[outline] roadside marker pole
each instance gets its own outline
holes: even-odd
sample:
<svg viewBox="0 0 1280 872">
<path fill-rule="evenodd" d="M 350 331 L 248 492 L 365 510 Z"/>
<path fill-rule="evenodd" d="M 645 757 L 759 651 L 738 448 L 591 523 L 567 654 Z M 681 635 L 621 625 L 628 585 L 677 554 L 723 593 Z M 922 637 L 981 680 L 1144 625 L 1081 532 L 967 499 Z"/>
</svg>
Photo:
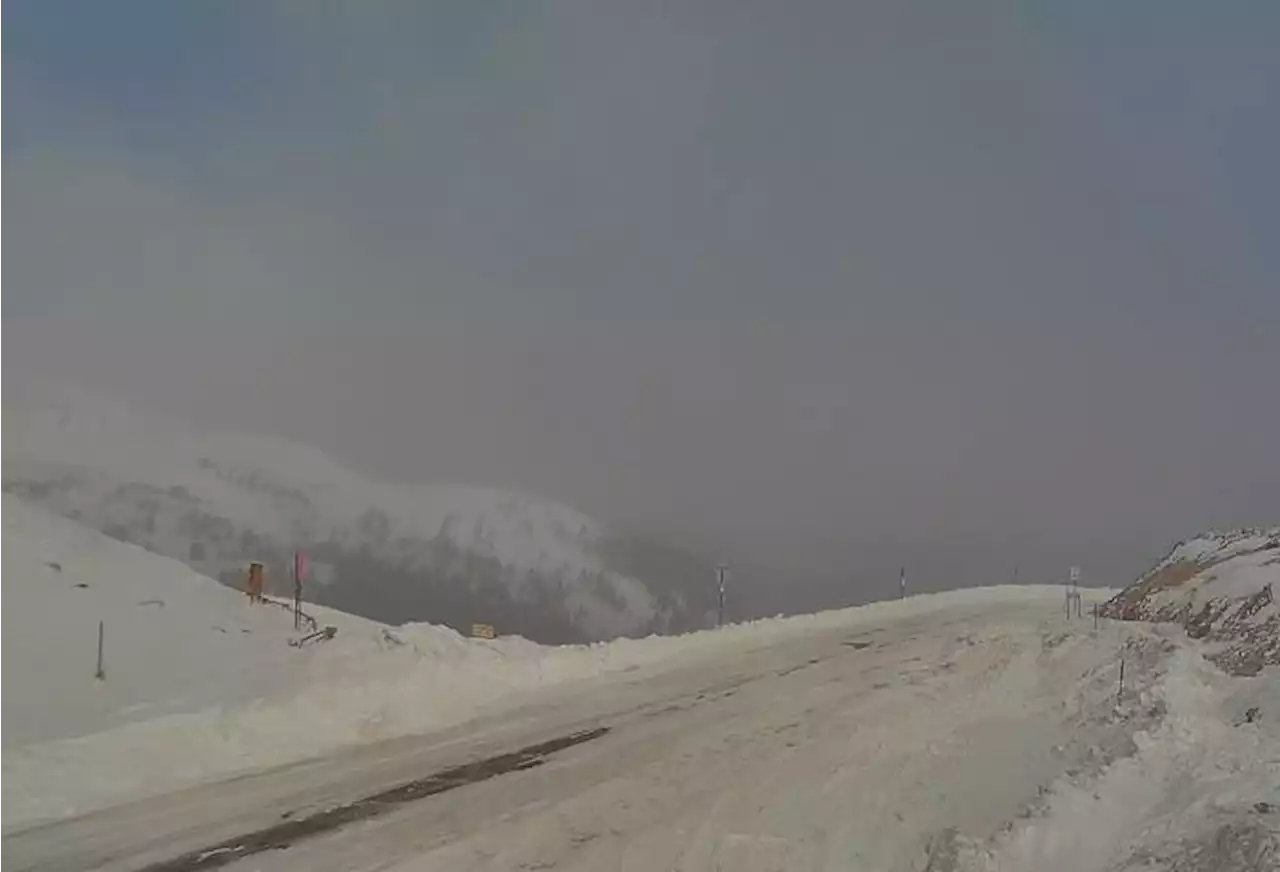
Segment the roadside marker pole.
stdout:
<svg viewBox="0 0 1280 872">
<path fill-rule="evenodd" d="M 1065 603 L 1066 617 L 1069 621 L 1072 616 L 1072 607 L 1074 603 L 1076 617 L 1082 617 L 1082 606 L 1078 583 L 1080 576 L 1080 568 L 1072 565 L 1069 575 L 1069 579 L 1066 590 L 1066 598 Z"/>
<path fill-rule="evenodd" d="M 97 666 L 95 678 L 99 680 L 105 680 L 104 661 L 104 621 L 100 620 L 98 628 L 97 661 Z"/>
<path fill-rule="evenodd" d="M 715 567 L 718 589 L 718 600 L 717 627 L 723 626 L 725 601 L 726 579 L 729 566 L 725 563 L 721 563 Z"/>
</svg>

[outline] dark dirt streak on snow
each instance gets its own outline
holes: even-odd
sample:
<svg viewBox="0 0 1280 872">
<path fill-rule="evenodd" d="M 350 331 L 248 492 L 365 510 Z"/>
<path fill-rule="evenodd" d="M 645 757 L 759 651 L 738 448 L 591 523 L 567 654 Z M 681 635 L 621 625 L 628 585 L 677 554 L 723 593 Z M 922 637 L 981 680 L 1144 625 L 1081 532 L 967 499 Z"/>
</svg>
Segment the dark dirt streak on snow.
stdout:
<svg viewBox="0 0 1280 872">
<path fill-rule="evenodd" d="M 139 872 L 192 872 L 219 867 L 268 850 L 287 848 L 298 841 L 376 816 L 399 806 L 515 771 L 530 769 L 542 765 L 546 756 L 601 737 L 611 729 L 603 726 L 526 747 L 519 750 L 450 768 L 367 797 L 295 820 L 289 820 L 166 860 L 143 867 Z"/>
</svg>

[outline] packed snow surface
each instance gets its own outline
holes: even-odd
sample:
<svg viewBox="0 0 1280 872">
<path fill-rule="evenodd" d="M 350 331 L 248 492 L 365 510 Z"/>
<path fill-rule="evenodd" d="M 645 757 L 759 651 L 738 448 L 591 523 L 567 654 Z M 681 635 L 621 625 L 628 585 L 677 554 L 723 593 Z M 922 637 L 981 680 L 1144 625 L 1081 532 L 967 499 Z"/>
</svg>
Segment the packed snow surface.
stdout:
<svg viewBox="0 0 1280 872">
<path fill-rule="evenodd" d="M 292 649 L 293 625 L 200 577 L 175 577 L 173 565 L 6 499 L 4 591 L 70 584 L 67 597 L 95 591 L 74 586 L 92 564 L 103 611 L 125 626 L 108 638 L 155 652 L 161 620 L 181 620 L 190 650 L 181 657 L 108 655 L 106 680 L 93 679 L 92 643 L 69 645 L 54 611 L 5 612 L 6 649 L 15 622 L 30 620 L 24 663 L 74 661 L 49 670 L 48 686 L 5 683 L 5 868 L 129 869 L 249 843 L 251 833 L 286 820 L 300 823 L 415 779 L 594 727 L 594 738 L 522 768 L 374 812 L 358 822 L 284 839 L 227 867 L 248 870 L 680 869 L 705 870 L 871 869 L 964 872 L 1169 869 L 1238 872 L 1276 868 L 1280 852 L 1280 688 L 1274 667 L 1245 679 L 1216 670 L 1179 628 L 1065 616 L 1062 588 L 1004 587 L 959 591 L 673 637 L 549 649 L 517 639 L 475 641 L 426 625 L 393 629 L 353 620 L 321 647 Z M 253 630 L 245 659 L 213 644 L 186 606 Z M 207 689 L 186 687 L 181 672 L 216 649 L 226 662 L 209 668 Z M 27 723 L 64 721 L 10 745 L 9 718 L 16 705 Z M 97 707 L 40 698 L 93 692 Z M 257 660 L 253 692 L 234 681 Z M 136 604 L 167 588 L 164 608 Z M 117 573 L 126 576 L 118 602 L 108 596 Z M 7 603 L 42 603 L 30 589 Z M 64 612 L 78 615 L 85 600 L 66 599 Z"/>
<path fill-rule="evenodd" d="M 106 537 L 5 495 L 3 504 L 5 609 L 4 804 L 6 825 L 35 818 L 59 817 L 236 773 L 320 755 L 341 747 L 446 727 L 491 709 L 535 698 L 546 687 L 609 673 L 762 645 L 783 638 L 971 602 L 1057 599 L 1059 589 L 1026 587 L 962 591 L 815 615 L 765 620 L 693 634 L 581 646 L 545 647 L 521 639 L 471 640 L 438 625 L 416 624 L 393 628 L 310 606 L 320 623 L 339 627 L 334 640 L 293 649 L 287 641 L 299 635 L 287 610 L 249 604 L 246 597 L 177 563 Z M 104 680 L 95 678 L 98 621 L 105 625 Z"/>
<path fill-rule="evenodd" d="M 287 838 L 228 867 L 246 870 L 419 870 L 636 869 L 723 870 L 858 869 L 972 872 L 1185 869 L 1237 872 L 1275 868 L 1278 732 L 1273 713 L 1280 704 L 1276 682 L 1232 678 L 1208 666 L 1180 637 L 1127 624 L 1063 620 L 1055 597 L 1006 599 L 990 595 L 934 609 L 918 608 L 723 650 L 545 692 L 543 700 L 428 736 L 382 743 L 5 836 L 6 868 L 137 869 L 178 856 L 201 857 L 243 844 L 256 829 L 326 813 L 393 786 L 553 737 L 604 724 L 611 731 L 529 768 L 458 787 L 310 837 Z M 1127 661 L 1125 691 L 1118 692 L 1118 657 Z"/>
</svg>

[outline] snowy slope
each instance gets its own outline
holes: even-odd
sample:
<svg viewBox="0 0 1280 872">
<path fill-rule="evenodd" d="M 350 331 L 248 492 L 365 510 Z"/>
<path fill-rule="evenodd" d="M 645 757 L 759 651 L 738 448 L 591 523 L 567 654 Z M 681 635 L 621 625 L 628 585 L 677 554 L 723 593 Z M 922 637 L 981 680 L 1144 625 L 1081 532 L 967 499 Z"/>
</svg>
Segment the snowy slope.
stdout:
<svg viewBox="0 0 1280 872">
<path fill-rule="evenodd" d="M 421 624 L 391 628 L 326 609 L 309 608 L 321 622 L 340 628 L 333 641 L 299 650 L 286 644 L 295 635 L 290 616 L 280 609 L 250 606 L 242 595 L 177 563 L 106 537 L 5 494 L 3 503 L 4 679 L 4 803 L 6 824 L 79 810 L 330 752 L 346 746 L 446 727 L 491 710 L 538 698 L 549 688 L 654 664 L 681 663 L 842 627 L 980 601 L 1054 601 L 1061 593 L 1055 587 L 961 591 L 837 612 L 757 622 L 692 634 L 553 649 L 513 637 L 489 641 L 469 640 L 446 628 Z M 106 680 L 94 679 L 97 621 L 106 622 Z"/>
<path fill-rule="evenodd" d="M 1280 527 L 1268 529 L 1205 534 L 1178 544 L 1159 563 L 1102 607 L 1104 617 L 1183 624 L 1190 636 L 1213 643 L 1210 659 L 1234 674 L 1253 675 L 1268 665 L 1280 665 L 1280 608 L 1274 594 L 1280 586 Z"/>
<path fill-rule="evenodd" d="M 283 582 L 289 553 L 300 547 L 311 552 L 318 599 L 394 623 L 428 613 L 459 626 L 476 619 L 502 625 L 504 616 L 547 615 L 546 637 L 565 636 L 555 625 L 574 626 L 588 639 L 684 624 L 697 619 L 679 595 L 655 595 L 641 580 L 611 570 L 599 554 L 605 531 L 595 521 L 568 507 L 519 493 L 462 486 L 399 485 L 372 481 L 340 466 L 314 448 L 274 438 L 202 430 L 73 386 L 35 382 L 6 385 L 4 413 L 4 490 L 117 537 L 183 561 L 207 575 L 224 578 L 242 570 L 248 558 L 268 561 L 268 579 Z M 506 601 L 486 613 L 470 603 Z M 538 636 L 537 625 L 502 629 Z M 429 590 L 405 593 L 406 580 Z"/>
<path fill-rule="evenodd" d="M 1210 666 L 1180 630 L 1132 622 L 1063 619 L 1060 587 L 1005 587 L 951 592 L 681 635 L 552 649 L 515 638 L 479 642 L 429 624 L 391 628 L 321 610 L 320 620 L 342 627 L 333 641 L 300 652 L 289 647 L 291 621 L 169 561 L 4 497 L 5 688 L 4 811 L 6 868 L 135 868 L 228 844 L 269 846 L 229 869 L 718 869 L 1113 870 L 1147 868 L 1241 870 L 1272 869 L 1280 848 L 1277 831 L 1280 691 L 1271 668 L 1258 678 L 1235 678 Z M 372 802 L 369 816 L 333 829 L 310 832 L 304 820 L 463 763 L 474 770 L 514 749 L 602 724 L 609 730 L 579 749 L 396 807 Z M 92 679 L 93 631 L 99 615 L 111 626 L 105 681 Z M 297 835 L 263 844 L 246 836 L 285 820 L 298 820 Z M 222 635 L 210 624 L 252 632 Z M 159 591 L 166 605 L 142 604 Z"/>
<path fill-rule="evenodd" d="M 1130 622 L 1063 620 L 1060 589 L 1002 589 L 928 597 L 681 638 L 627 642 L 631 650 L 666 649 L 666 656 L 650 666 L 545 693 L 535 704 L 504 710 L 447 731 L 374 745 L 14 833 L 7 776 L 5 867 L 131 870 L 186 857 L 166 869 L 226 862 L 228 870 L 390 870 L 665 869 L 695 870 L 872 869 L 942 872 L 1077 872 L 1154 869 L 1242 872 L 1274 868 L 1280 845 L 1275 820 L 1280 700 L 1274 680 L 1233 678 L 1207 665 L 1181 633 Z M 6 762 L 6 776 L 19 772 L 27 789 L 68 796 L 73 806 L 104 785 L 117 747 L 103 744 L 71 775 L 64 759 L 49 755 L 43 778 Z M 530 744 L 586 731 L 584 742 L 490 775 L 487 766 Z M 435 782 L 442 788 L 395 800 L 384 791 Z M 348 809 L 356 814 L 325 828 L 311 823 Z M 1120 658 L 1126 663 L 1124 692 L 1116 693 Z"/>
<path fill-rule="evenodd" d="M 247 769 L 295 760 L 349 745 L 454 724 L 490 707 L 535 694 L 545 687 L 649 662 L 696 643 L 674 639 L 656 647 L 629 640 L 613 645 L 547 648 L 514 636 L 488 641 L 470 640 L 445 627 L 417 623 L 395 628 L 309 604 L 306 613 L 339 630 L 333 640 L 296 649 L 287 642 L 300 636 L 288 610 L 249 604 L 245 596 L 174 561 L 101 534 L 7 494 L 3 496 L 4 781 L 6 822 L 175 787 Z M 95 678 L 98 621 L 105 626 L 105 679 Z"/>
<path fill-rule="evenodd" d="M 327 652 L 322 647 L 292 648 L 286 642 L 296 636 L 290 612 L 267 606 L 250 607 L 244 595 L 197 574 L 183 564 L 112 539 L 4 495 L 3 500 L 3 564 L 4 735 L 5 747 L 74 736 L 172 713 L 197 711 L 213 705 L 232 706 L 283 693 L 315 679 L 312 671 Z M 323 624 L 337 626 L 343 645 L 350 636 L 372 637 L 379 624 L 310 605 L 305 610 Z M 103 624 L 105 680 L 96 680 L 98 625 Z"/>
</svg>

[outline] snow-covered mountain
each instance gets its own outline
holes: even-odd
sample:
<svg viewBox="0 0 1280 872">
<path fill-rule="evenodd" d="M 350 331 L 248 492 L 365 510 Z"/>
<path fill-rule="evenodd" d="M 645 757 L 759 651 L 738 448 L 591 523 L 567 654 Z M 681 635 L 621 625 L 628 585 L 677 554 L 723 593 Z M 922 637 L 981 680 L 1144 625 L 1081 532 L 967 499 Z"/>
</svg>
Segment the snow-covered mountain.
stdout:
<svg viewBox="0 0 1280 872">
<path fill-rule="evenodd" d="M 1104 617 L 1182 624 L 1191 637 L 1208 641 L 1213 649 L 1208 658 L 1235 675 L 1255 675 L 1268 665 L 1280 665 L 1280 607 L 1273 592 L 1280 586 L 1280 527 L 1224 532 L 1209 532 L 1177 544 L 1166 556 L 1140 578 L 1101 607 Z"/>
<path fill-rule="evenodd" d="M 268 590 L 287 592 L 289 556 L 299 547 L 309 553 L 311 573 L 308 595 L 317 601 L 392 624 L 421 619 L 462 627 L 476 620 L 544 641 L 560 642 L 693 627 L 703 620 L 709 605 L 702 592 L 636 564 L 617 570 L 617 555 L 635 555 L 634 544 L 570 507 L 523 494 L 482 487 L 383 484 L 346 469 L 317 449 L 278 438 L 204 430 L 72 385 L 33 382 L 6 386 L 4 409 L 4 490 L 118 538 L 184 562 L 203 573 L 236 585 L 250 558 L 267 563 Z"/>
</svg>

